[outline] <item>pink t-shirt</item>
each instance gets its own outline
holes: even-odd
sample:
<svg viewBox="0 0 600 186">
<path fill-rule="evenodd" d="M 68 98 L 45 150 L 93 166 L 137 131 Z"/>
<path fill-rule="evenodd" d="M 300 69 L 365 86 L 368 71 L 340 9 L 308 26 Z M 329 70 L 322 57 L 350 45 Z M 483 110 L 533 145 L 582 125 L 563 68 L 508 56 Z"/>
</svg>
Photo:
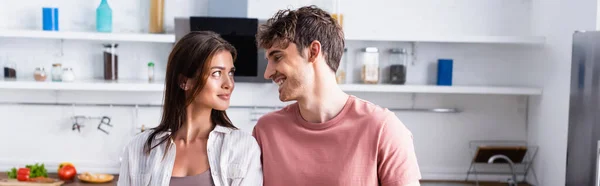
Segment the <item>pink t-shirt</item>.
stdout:
<svg viewBox="0 0 600 186">
<path fill-rule="evenodd" d="M 421 177 L 414 150 L 412 134 L 395 115 L 393 112 L 351 95 L 342 111 L 334 118 L 324 123 L 309 123 L 301 117 L 297 103 L 292 104 L 280 110 L 268 114 L 260 118 L 253 131 L 253 135 L 257 140 L 262 150 L 262 157 L 264 180 L 265 186 L 302 185 L 319 186 L 355 186 L 402 185 L 417 182 Z"/>
</svg>

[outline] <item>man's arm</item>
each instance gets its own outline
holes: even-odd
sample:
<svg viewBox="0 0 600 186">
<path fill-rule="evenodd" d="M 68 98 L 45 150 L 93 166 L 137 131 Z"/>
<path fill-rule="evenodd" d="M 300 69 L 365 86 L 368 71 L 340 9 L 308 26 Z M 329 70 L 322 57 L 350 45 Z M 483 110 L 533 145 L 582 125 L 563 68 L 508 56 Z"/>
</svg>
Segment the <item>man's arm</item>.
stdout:
<svg viewBox="0 0 600 186">
<path fill-rule="evenodd" d="M 412 134 L 400 120 L 390 111 L 387 117 L 386 115 L 383 125 L 379 134 L 378 145 L 378 174 L 380 182 L 382 186 L 420 186 L 419 181 L 421 178 L 420 170 L 418 164 L 414 148 Z"/>
</svg>

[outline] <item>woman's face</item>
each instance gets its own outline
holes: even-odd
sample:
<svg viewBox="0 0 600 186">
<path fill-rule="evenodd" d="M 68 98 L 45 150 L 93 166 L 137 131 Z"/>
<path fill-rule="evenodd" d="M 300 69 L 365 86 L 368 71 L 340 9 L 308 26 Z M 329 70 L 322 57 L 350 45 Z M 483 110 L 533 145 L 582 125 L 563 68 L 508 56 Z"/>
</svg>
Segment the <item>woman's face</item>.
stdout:
<svg viewBox="0 0 600 186">
<path fill-rule="evenodd" d="M 233 59 L 231 53 L 226 50 L 218 52 L 212 57 L 208 70 L 208 77 L 205 85 L 199 93 L 194 99 L 193 104 L 197 105 L 201 107 L 211 108 L 217 110 L 225 110 L 229 107 L 230 103 L 230 97 L 232 92 L 234 88 L 234 76 L 235 68 L 233 65 Z"/>
</svg>

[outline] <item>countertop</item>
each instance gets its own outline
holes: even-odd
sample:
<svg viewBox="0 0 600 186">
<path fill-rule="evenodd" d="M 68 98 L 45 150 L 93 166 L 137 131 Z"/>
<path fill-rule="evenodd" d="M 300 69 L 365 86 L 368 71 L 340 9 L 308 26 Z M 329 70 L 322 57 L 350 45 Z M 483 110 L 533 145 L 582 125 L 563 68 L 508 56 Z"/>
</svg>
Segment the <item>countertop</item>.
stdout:
<svg viewBox="0 0 600 186">
<path fill-rule="evenodd" d="M 443 180 L 421 180 L 420 182 L 422 186 L 475 186 L 475 181 L 465 181 Z M 99 184 L 97 183 L 86 183 L 78 180 L 76 177 L 74 181 L 64 183 L 63 186 L 116 186 L 118 178 L 118 175 L 115 175 L 113 181 L 106 183 Z M 485 181 L 480 181 L 479 184 L 481 186 L 506 186 L 508 183 L 493 182 Z M 7 177 L 6 172 L 0 172 L 0 179 L 6 179 Z M 49 173 L 49 177 L 54 178 L 58 178 L 57 173 Z M 530 184 L 524 183 L 519 183 L 519 186 L 531 186 Z"/>
<path fill-rule="evenodd" d="M 86 183 L 81 181 L 76 178 L 72 181 L 68 182 L 64 182 L 66 183 L 62 185 L 65 186 L 115 186 L 117 185 L 118 175 L 115 175 L 114 179 L 110 182 L 106 183 Z M 1 172 L 0 175 L 0 179 L 5 179 L 8 177 L 6 173 L 7 172 Z M 58 178 L 58 175 L 55 173 L 48 173 L 48 176 L 51 178 Z"/>
<path fill-rule="evenodd" d="M 420 182 L 421 186 L 476 186 L 475 181 L 464 181 L 444 180 L 421 180 Z M 479 186 L 506 186 L 509 184 L 505 183 L 488 181 L 479 181 Z M 527 183 L 519 182 L 518 185 L 521 186 L 531 186 L 533 185 Z"/>
</svg>

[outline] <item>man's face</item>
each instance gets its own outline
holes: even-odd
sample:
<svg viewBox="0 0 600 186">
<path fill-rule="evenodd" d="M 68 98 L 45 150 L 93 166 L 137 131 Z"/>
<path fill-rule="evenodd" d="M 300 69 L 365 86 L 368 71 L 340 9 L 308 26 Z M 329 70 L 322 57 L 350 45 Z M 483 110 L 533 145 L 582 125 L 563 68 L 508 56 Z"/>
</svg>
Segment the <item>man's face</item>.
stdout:
<svg viewBox="0 0 600 186">
<path fill-rule="evenodd" d="M 283 49 L 282 48 L 272 47 L 266 50 L 266 55 L 268 60 L 268 64 L 264 74 L 264 78 L 273 80 L 278 85 L 279 98 L 282 102 L 296 100 L 305 94 L 305 87 L 308 85 L 304 83 L 310 82 L 310 64 L 306 58 L 299 54 L 297 47 L 294 43 L 290 43 L 287 48 Z"/>
</svg>

